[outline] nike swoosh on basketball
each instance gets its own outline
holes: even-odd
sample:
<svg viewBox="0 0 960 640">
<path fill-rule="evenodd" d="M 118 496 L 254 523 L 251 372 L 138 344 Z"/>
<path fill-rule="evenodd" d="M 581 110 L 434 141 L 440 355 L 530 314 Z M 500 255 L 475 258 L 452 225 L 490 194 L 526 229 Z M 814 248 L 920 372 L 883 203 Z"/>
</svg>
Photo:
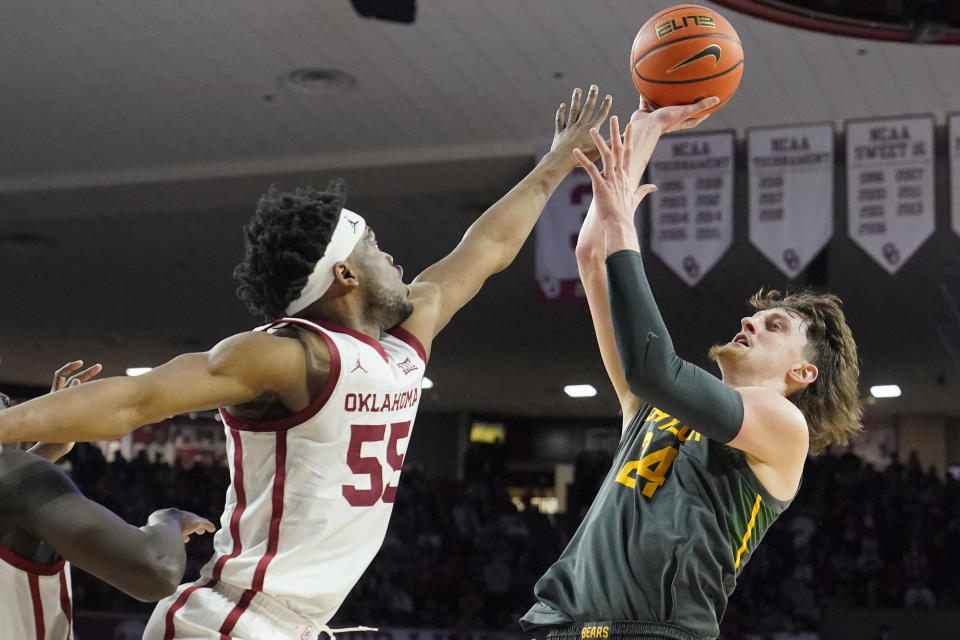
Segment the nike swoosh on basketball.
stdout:
<svg viewBox="0 0 960 640">
<path fill-rule="evenodd" d="M 669 73 L 708 56 L 712 56 L 715 58 L 714 67 L 718 64 L 722 54 L 722 50 L 720 46 L 716 44 L 711 44 L 695 54 L 666 71 Z"/>
</svg>

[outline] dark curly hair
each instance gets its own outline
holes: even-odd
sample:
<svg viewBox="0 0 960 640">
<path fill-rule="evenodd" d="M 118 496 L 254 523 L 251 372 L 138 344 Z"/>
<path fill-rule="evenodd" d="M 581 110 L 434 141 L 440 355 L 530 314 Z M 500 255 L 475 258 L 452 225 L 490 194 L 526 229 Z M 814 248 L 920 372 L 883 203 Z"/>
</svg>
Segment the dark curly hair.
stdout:
<svg viewBox="0 0 960 640">
<path fill-rule="evenodd" d="M 323 191 L 310 187 L 298 188 L 292 192 L 280 192 L 273 186 L 260 198 L 255 212 L 249 223 L 243 228 L 245 252 L 242 262 L 234 268 L 233 277 L 240 283 L 236 293 L 251 312 L 268 320 L 284 316 L 288 304 L 297 298 L 317 262 L 322 256 L 329 242 L 345 201 L 345 184 L 343 180 L 334 180 Z"/>
</svg>

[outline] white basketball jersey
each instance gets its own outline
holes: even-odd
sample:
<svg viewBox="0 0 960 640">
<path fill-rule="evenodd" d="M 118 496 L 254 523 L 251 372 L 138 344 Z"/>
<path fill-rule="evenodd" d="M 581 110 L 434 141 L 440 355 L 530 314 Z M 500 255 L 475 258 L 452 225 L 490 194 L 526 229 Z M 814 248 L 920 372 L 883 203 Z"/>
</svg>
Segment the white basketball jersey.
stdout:
<svg viewBox="0 0 960 640">
<path fill-rule="evenodd" d="M 72 640 L 72 595 L 69 564 L 62 560 L 49 564 L 40 564 L 23 559 L 0 544 L 0 595 L 0 639 Z"/>
<path fill-rule="evenodd" d="M 425 351 L 415 336 L 397 328 L 378 341 L 357 332 L 327 323 L 317 324 L 300 319 L 284 319 L 262 328 L 271 332 L 282 326 L 295 325 L 314 331 L 324 338 L 331 356 L 330 374 L 322 393 L 303 412 L 277 421 L 248 421 L 220 411 L 225 424 L 231 479 L 220 527 L 214 539 L 215 554 L 201 572 L 205 579 L 225 582 L 247 590 L 231 617 L 235 623 L 255 594 L 262 593 L 321 626 L 331 618 L 378 551 L 385 536 L 418 403 L 425 366 Z"/>
</svg>

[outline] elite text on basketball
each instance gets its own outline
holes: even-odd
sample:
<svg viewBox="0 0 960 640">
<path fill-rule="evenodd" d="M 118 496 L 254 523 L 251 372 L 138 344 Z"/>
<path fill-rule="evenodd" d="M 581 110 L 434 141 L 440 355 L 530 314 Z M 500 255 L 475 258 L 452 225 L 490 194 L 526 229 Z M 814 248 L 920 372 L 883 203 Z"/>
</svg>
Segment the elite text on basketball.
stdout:
<svg viewBox="0 0 960 640">
<path fill-rule="evenodd" d="M 692 25 L 697 26 L 711 28 L 717 28 L 713 16 L 707 15 L 690 15 L 677 18 L 675 18 L 656 24 L 655 29 L 658 39 L 663 37 L 668 34 L 674 32 Z"/>
</svg>

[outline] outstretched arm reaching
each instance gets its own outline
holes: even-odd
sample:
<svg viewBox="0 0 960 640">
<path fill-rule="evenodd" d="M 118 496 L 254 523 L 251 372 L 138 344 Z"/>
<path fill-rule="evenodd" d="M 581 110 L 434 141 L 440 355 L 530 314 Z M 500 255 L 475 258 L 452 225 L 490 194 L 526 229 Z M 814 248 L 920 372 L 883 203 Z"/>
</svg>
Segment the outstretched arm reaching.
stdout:
<svg viewBox="0 0 960 640">
<path fill-rule="evenodd" d="M 619 400 L 623 421 L 623 429 L 627 426 L 642 404 L 642 399 L 631 391 L 624 375 L 617 352 L 614 337 L 609 305 L 607 276 L 604 264 L 606 255 L 604 234 L 597 218 L 595 203 L 591 203 L 578 237 L 576 252 L 579 276 L 583 285 L 602 361 Z"/>
<path fill-rule="evenodd" d="M 110 511 L 84 497 L 69 478 L 53 464 L 24 452 L 10 450 L 3 453 L 0 462 L 0 513 L 17 523 L 18 528 L 50 545 L 60 556 L 140 601 L 156 601 L 172 593 L 182 578 L 186 561 L 183 545 L 191 535 L 215 531 L 214 525 L 202 517 L 176 509 L 165 509 L 153 513 L 142 528 L 129 525 Z"/>
<path fill-rule="evenodd" d="M 433 339 L 446 325 L 455 313 L 474 297 L 488 277 L 504 269 L 512 262 L 532 230 L 550 196 L 564 178 L 577 165 L 571 150 L 579 146 L 592 149 L 589 129 L 603 123 L 609 112 L 611 101 L 610 95 L 598 104 L 598 88 L 593 85 L 581 105 L 581 91 L 575 89 L 569 109 L 563 103 L 556 113 L 555 134 L 551 149 L 528 175 L 472 224 L 457 247 L 448 255 L 422 272 L 411 284 L 411 300 L 416 311 L 402 326 L 419 338 L 428 350 Z"/>
<path fill-rule="evenodd" d="M 714 102 L 705 100 L 698 104 L 632 118 L 621 139 L 617 119 L 611 118 L 611 136 L 609 146 L 595 129 L 591 132 L 599 148 L 603 166 L 602 172 L 579 151 L 574 152 L 591 178 L 598 219 L 604 233 L 611 319 L 618 353 L 624 376 L 631 392 L 654 403 L 661 409 L 692 425 L 710 438 L 728 442 L 738 434 L 743 415 L 743 408 L 735 391 L 704 371 L 680 359 L 675 353 L 671 339 L 654 300 L 644 273 L 633 217 L 640 200 L 653 189 L 649 184 L 638 188 L 639 165 L 645 166 L 670 116 L 685 121 L 677 109 L 709 108 Z"/>
<path fill-rule="evenodd" d="M 262 332 L 247 332 L 225 339 L 208 352 L 181 355 L 139 377 L 114 377 L 70 387 L 0 411 L 0 442 L 44 441 L 50 442 L 96 441 L 120 437 L 145 424 L 153 423 L 178 414 L 249 402 L 272 393 L 293 411 L 310 403 L 303 372 L 306 366 L 305 352 L 299 341 Z M 320 366 L 329 363 L 319 362 L 321 354 L 315 354 Z"/>
<path fill-rule="evenodd" d="M 625 377 L 618 355 L 611 321 L 605 260 L 608 253 L 604 231 L 597 214 L 597 202 L 592 201 L 578 238 L 576 253 L 579 274 L 584 287 L 603 363 L 620 402 L 624 429 L 642 405 L 642 398 L 631 390 Z M 702 104 L 680 107 L 666 107 L 657 120 L 642 120 L 648 115 L 643 105 L 634 115 L 633 120 L 640 120 L 645 134 L 644 142 L 651 148 L 662 133 L 669 131 L 696 126 L 706 117 L 696 115 L 705 108 Z M 633 162 L 630 166 L 629 181 L 634 185 L 638 184 L 646 166 L 646 162 Z M 618 122 L 614 115 L 610 122 L 611 136 L 611 145 L 621 145 Z M 637 202 L 655 189 L 652 185 L 644 185 L 637 194 Z M 637 135 L 635 129 L 631 135 L 634 142 Z M 593 166 L 589 159 L 583 158 L 585 162 Z M 600 141 L 598 132 L 594 137 Z"/>
</svg>

